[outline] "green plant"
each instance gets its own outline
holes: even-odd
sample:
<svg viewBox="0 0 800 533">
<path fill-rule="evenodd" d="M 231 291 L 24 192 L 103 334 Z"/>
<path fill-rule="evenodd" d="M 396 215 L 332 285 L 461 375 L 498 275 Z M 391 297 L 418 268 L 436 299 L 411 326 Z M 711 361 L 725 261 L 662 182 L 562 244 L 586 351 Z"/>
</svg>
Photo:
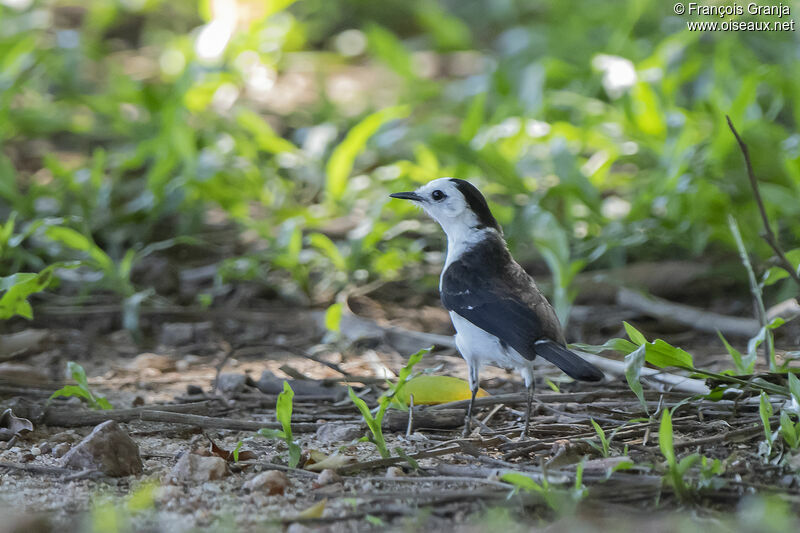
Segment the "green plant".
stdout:
<svg viewBox="0 0 800 533">
<path fill-rule="evenodd" d="M 292 468 L 298 467 L 301 455 L 301 449 L 298 444 L 294 441 L 291 426 L 291 420 L 293 405 L 293 391 L 288 383 L 284 381 L 283 391 L 278 396 L 276 406 L 276 419 L 280 423 L 282 430 L 263 428 L 256 432 L 261 436 L 272 439 L 282 439 L 286 444 L 289 451 L 289 458 L 288 465 Z M 235 460 L 238 460 L 238 450 L 239 445 L 234 452 Z"/>
<path fill-rule="evenodd" d="M 785 411 L 781 411 L 780 418 L 780 434 L 791 449 L 797 449 L 800 445 L 800 421 L 796 422 L 793 422 L 789 413 Z"/>
<path fill-rule="evenodd" d="M 599 424 L 592 419 L 590 421 L 594 428 L 600 440 L 600 445 L 589 439 L 585 439 L 586 442 L 596 450 L 605 458 L 609 457 L 610 453 L 610 444 L 613 437 L 613 432 L 611 437 L 607 438 L 605 432 Z"/>
<path fill-rule="evenodd" d="M 688 471 L 701 457 L 696 453 L 689 455 L 678 461 L 675 454 L 673 442 L 673 431 L 671 411 L 668 408 L 663 410 L 659 430 L 659 447 L 667 462 L 667 472 L 665 476 L 668 481 L 675 491 L 676 495 L 682 500 L 686 499 L 691 491 L 691 485 L 685 478 Z"/>
<path fill-rule="evenodd" d="M 56 391 L 50 396 L 49 400 L 59 397 L 78 397 L 85 401 L 92 409 L 98 409 L 109 410 L 114 408 L 105 397 L 91 391 L 88 385 L 88 381 L 83 367 L 77 363 L 69 361 L 67 365 L 67 369 L 73 380 L 76 381 L 77 385 L 67 385 Z"/>
<path fill-rule="evenodd" d="M 765 356 L 771 372 L 777 371 L 777 367 L 775 359 L 774 342 L 773 337 L 768 324 L 766 310 L 763 299 L 762 288 L 758 283 L 754 273 L 736 220 L 733 216 L 728 216 L 728 223 L 739 253 L 741 261 L 747 273 L 751 292 L 755 302 L 759 320 L 762 326 L 760 335 L 765 343 Z M 755 346 L 751 350 L 755 352 Z"/>
<path fill-rule="evenodd" d="M 392 404 L 405 408 L 403 404 L 396 401 L 395 396 L 401 391 L 405 384 L 412 376 L 413 367 L 420 361 L 425 354 L 431 351 L 432 347 L 420 351 L 410 356 L 407 365 L 399 372 L 397 382 L 391 385 L 388 391 L 379 397 L 377 411 L 373 414 L 364 400 L 358 397 L 350 386 L 348 389 L 349 397 L 361 414 L 370 432 L 362 438 L 363 442 L 373 442 L 382 458 L 387 458 L 391 455 L 386 445 L 382 430 L 382 422 L 386 411 Z"/>
<path fill-rule="evenodd" d="M 772 431 L 770 418 L 773 416 L 773 408 L 768 395 L 762 391 L 760 395 L 759 406 L 759 414 L 764 431 L 767 450 L 766 456 L 771 455 L 773 443 L 775 442 L 777 434 Z"/>
<path fill-rule="evenodd" d="M 534 479 L 529 476 L 519 472 L 507 471 L 500 476 L 500 480 L 511 484 L 514 488 L 511 495 L 521 490 L 540 495 L 551 509 L 561 515 L 571 515 L 576 505 L 586 496 L 588 492 L 582 481 L 584 466 L 584 460 L 576 466 L 576 476 L 573 488 L 565 489 L 554 485 L 549 482 L 545 472 L 542 477 L 541 483 L 537 483 Z"/>
</svg>

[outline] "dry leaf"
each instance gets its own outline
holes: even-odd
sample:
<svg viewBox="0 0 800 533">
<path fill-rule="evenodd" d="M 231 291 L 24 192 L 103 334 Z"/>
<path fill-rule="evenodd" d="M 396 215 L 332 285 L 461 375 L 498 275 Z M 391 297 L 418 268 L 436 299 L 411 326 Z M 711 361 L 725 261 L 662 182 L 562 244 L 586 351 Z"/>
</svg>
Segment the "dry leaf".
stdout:
<svg viewBox="0 0 800 533">
<path fill-rule="evenodd" d="M 0 417 L 0 441 L 9 441 L 15 436 L 20 434 L 25 431 L 33 431 L 33 425 L 30 420 L 23 418 L 17 417 L 13 414 L 11 409 L 6 409 Z"/>
<path fill-rule="evenodd" d="M 321 518 L 325 509 L 327 502 L 327 498 L 322 500 L 314 505 L 306 509 L 296 516 L 298 519 L 302 519 Z"/>
<path fill-rule="evenodd" d="M 326 469 L 334 470 L 341 467 L 355 462 L 355 458 L 337 453 L 327 456 L 323 453 L 316 450 L 311 450 L 309 453 L 309 461 L 305 464 L 304 469 L 309 471 L 320 472 Z"/>
</svg>

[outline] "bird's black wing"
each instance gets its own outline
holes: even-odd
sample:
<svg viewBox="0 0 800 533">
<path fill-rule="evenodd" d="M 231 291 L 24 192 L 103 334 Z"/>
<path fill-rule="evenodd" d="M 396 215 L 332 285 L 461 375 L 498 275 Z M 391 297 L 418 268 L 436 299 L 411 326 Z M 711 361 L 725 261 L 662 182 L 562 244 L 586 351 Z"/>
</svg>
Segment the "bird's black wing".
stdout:
<svg viewBox="0 0 800 533">
<path fill-rule="evenodd" d="M 555 364 L 573 378 L 591 381 L 602 379 L 602 373 L 565 347 L 561 329 L 553 309 L 536 287 L 532 279 L 508 256 L 509 262 L 490 261 L 479 252 L 466 254 L 449 266 L 442 276 L 441 297 L 444 307 L 456 313 L 485 331 L 497 337 L 527 359 L 532 360 L 538 355 Z M 499 263 L 501 270 L 494 270 Z"/>
</svg>

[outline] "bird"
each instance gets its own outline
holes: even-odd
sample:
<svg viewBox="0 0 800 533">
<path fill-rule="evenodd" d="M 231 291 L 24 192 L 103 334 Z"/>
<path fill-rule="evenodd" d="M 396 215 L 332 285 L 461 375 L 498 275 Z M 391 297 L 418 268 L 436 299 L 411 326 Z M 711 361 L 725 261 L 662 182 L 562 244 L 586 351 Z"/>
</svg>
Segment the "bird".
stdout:
<svg viewBox="0 0 800 533">
<path fill-rule="evenodd" d="M 554 364 L 573 379 L 592 382 L 601 381 L 604 377 L 602 371 L 567 348 L 564 333 L 554 309 L 538 288 L 534 280 L 512 257 L 507 247 L 501 227 L 493 215 L 484 196 L 474 185 L 463 179 L 447 177 L 432 180 L 412 192 L 391 193 L 389 197 L 411 201 L 420 207 L 442 227 L 447 239 L 447 252 L 439 283 L 441 302 L 448 311 L 456 333 L 454 343 L 467 365 L 471 397 L 464 424 L 464 436 L 469 435 L 473 408 L 479 385 L 479 373 L 482 366 L 488 364 L 518 371 L 527 387 L 527 407 L 524 430 L 519 438 L 527 438 L 534 390 L 533 362 L 537 355 Z"/>
</svg>

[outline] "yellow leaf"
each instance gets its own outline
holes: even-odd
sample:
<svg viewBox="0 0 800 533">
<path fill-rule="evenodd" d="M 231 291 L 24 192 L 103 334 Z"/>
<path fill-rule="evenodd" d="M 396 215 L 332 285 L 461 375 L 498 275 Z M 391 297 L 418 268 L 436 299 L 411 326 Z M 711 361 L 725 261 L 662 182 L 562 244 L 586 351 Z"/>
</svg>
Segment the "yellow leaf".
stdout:
<svg viewBox="0 0 800 533">
<path fill-rule="evenodd" d="M 297 515 L 297 518 L 302 519 L 318 518 L 322 517 L 324 511 L 327 503 L 327 499 L 324 499 L 312 506 L 306 509 Z"/>
<path fill-rule="evenodd" d="M 409 396 L 413 394 L 415 405 L 432 405 L 470 399 L 471 393 L 468 382 L 458 378 L 446 376 L 420 375 L 408 381 L 398 394 L 398 399 L 407 405 L 409 404 Z M 484 397 L 490 395 L 480 387 L 475 397 Z"/>
</svg>

